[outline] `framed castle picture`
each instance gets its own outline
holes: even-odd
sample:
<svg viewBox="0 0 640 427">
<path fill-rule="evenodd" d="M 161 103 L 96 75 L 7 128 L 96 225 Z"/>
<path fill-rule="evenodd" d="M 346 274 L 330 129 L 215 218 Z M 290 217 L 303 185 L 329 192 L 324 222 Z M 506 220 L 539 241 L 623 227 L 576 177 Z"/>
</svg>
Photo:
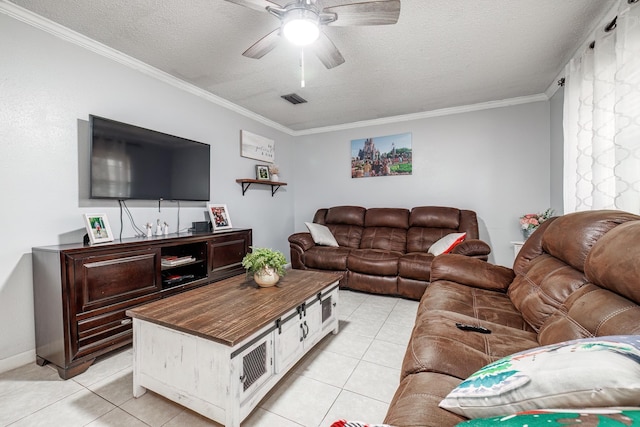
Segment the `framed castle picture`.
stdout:
<svg viewBox="0 0 640 427">
<path fill-rule="evenodd" d="M 83 214 L 86 229 L 89 237 L 90 244 L 110 242 L 114 240 L 114 239 L 106 214 L 101 213 L 99 214 Z"/>
<path fill-rule="evenodd" d="M 399 134 L 386 136 L 364 138 L 351 141 L 351 178 L 379 177 L 386 176 L 412 175 L 412 133 Z"/>
</svg>

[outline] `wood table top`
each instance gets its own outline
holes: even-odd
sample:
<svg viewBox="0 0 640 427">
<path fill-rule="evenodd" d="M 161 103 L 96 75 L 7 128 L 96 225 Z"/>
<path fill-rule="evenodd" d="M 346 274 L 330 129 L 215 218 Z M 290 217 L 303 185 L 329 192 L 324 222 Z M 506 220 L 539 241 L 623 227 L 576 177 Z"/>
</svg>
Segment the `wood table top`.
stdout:
<svg viewBox="0 0 640 427">
<path fill-rule="evenodd" d="M 126 314 L 130 317 L 154 323 L 208 339 L 230 346 L 236 345 L 270 323 L 275 321 L 289 311 L 320 292 L 325 288 L 341 279 L 343 273 L 333 273 L 304 270 L 288 270 L 286 275 L 282 277 L 277 285 L 269 288 L 261 288 L 250 278 L 243 274 L 221 281 L 127 310 Z"/>
</svg>

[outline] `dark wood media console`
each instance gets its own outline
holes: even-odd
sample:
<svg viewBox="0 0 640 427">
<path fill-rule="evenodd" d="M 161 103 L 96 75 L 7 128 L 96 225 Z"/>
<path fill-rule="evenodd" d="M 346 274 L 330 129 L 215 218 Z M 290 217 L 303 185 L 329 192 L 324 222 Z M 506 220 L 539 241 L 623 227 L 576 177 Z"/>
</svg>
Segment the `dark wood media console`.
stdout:
<svg viewBox="0 0 640 427">
<path fill-rule="evenodd" d="M 85 371 L 94 361 L 96 357 L 132 343 L 132 321 L 125 313 L 127 309 L 243 273 L 242 260 L 252 244 L 252 231 L 248 229 L 236 229 L 224 232 L 174 235 L 146 238 L 132 238 L 105 244 L 90 246 L 75 244 L 33 248 L 33 274 L 37 364 L 42 365 L 50 363 L 55 365 L 61 378 L 68 379 Z"/>
</svg>

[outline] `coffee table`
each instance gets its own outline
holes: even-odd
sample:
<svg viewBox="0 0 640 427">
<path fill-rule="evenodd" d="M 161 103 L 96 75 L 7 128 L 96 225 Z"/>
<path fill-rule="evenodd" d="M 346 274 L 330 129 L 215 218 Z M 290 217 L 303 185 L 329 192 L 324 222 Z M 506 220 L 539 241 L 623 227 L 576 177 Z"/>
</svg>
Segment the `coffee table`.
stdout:
<svg viewBox="0 0 640 427">
<path fill-rule="evenodd" d="M 148 389 L 229 427 L 238 427 L 271 388 L 322 338 L 331 332 L 338 333 L 338 284 L 341 274 L 301 270 L 290 270 L 275 287 L 261 288 L 243 275 L 238 276 L 128 310 L 127 315 L 133 317 L 133 397 L 141 397 Z"/>
</svg>

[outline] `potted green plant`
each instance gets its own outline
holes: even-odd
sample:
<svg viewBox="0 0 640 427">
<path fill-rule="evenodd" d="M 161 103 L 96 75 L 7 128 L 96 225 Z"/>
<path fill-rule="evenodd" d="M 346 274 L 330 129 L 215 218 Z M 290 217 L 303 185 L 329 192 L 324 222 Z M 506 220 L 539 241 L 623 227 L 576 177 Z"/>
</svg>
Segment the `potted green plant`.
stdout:
<svg viewBox="0 0 640 427">
<path fill-rule="evenodd" d="M 251 247 L 252 251 L 245 256 L 242 261 L 242 266 L 247 270 L 247 274 L 253 274 L 254 279 L 259 286 L 264 287 L 273 286 L 278 282 L 280 277 L 285 275 L 285 271 L 284 266 L 288 263 L 285 257 L 280 251 L 276 251 L 268 248 L 259 248 Z"/>
</svg>

